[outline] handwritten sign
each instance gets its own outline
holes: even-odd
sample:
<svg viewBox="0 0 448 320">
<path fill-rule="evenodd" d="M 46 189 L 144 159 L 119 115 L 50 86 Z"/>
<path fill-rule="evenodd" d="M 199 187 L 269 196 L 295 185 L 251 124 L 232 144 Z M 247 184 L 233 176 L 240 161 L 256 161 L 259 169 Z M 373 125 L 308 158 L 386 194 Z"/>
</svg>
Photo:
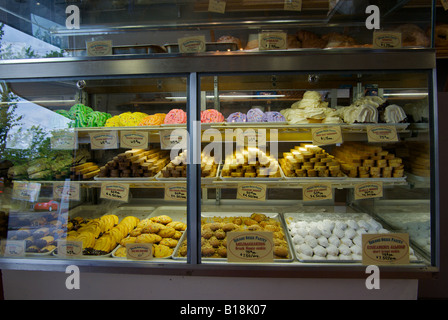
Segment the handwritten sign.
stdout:
<svg viewBox="0 0 448 320">
<path fill-rule="evenodd" d="M 326 145 L 342 143 L 343 142 L 342 135 L 341 127 L 337 126 L 332 126 L 334 127 L 312 128 L 311 130 L 312 136 L 312 140 L 314 145 Z"/>
<path fill-rule="evenodd" d="M 399 32 L 393 32 L 375 31 L 373 35 L 373 48 L 376 49 L 398 49 L 402 47 L 402 34 Z"/>
<path fill-rule="evenodd" d="M 83 245 L 82 241 L 72 241 L 61 240 L 57 241 L 57 254 L 65 257 L 77 257 L 82 256 L 83 252 Z"/>
<path fill-rule="evenodd" d="M 100 198 L 125 202 L 127 202 L 129 198 L 129 184 L 126 184 L 114 182 L 105 182 L 101 184 L 101 189 Z"/>
<path fill-rule="evenodd" d="M 301 11 L 302 9 L 302 0 L 285 0 L 284 3 L 284 10 L 287 11 Z"/>
<path fill-rule="evenodd" d="M 309 201 L 328 200 L 332 199 L 333 195 L 332 184 L 323 182 L 322 183 L 308 184 L 303 185 L 303 201 Z"/>
<path fill-rule="evenodd" d="M 287 37 L 286 33 L 282 32 L 263 32 L 258 34 L 259 38 L 259 50 L 278 50 L 287 49 Z"/>
<path fill-rule="evenodd" d="M 135 149 L 134 148 L 144 149 L 148 148 L 148 132 L 136 131 L 121 131 L 120 138 L 120 147 L 123 148 Z"/>
<path fill-rule="evenodd" d="M 364 183 L 356 184 L 354 188 L 355 200 L 374 198 L 381 197 L 383 196 L 383 183 L 381 182 L 371 181 L 373 182 L 366 182 Z"/>
<path fill-rule="evenodd" d="M 112 55 L 112 41 L 110 40 L 104 40 L 102 41 L 91 41 L 86 43 L 87 55 L 90 56 L 99 56 Z"/>
<path fill-rule="evenodd" d="M 368 142 L 398 142 L 398 136 L 396 128 L 397 127 L 385 125 L 367 125 L 367 130 Z"/>
<path fill-rule="evenodd" d="M 221 14 L 225 13 L 226 1 L 224 0 L 209 0 L 209 2 L 208 11 L 210 12 L 223 13 Z"/>
<path fill-rule="evenodd" d="M 61 199 L 63 198 L 71 200 L 79 201 L 80 199 L 80 184 L 78 183 L 64 182 L 54 182 L 53 185 L 53 198 L 56 199 Z"/>
<path fill-rule="evenodd" d="M 191 37 L 187 37 L 179 38 L 178 40 L 179 52 L 184 53 L 190 53 L 205 52 L 206 50 L 206 46 L 205 37 L 203 36 L 195 36 Z"/>
<path fill-rule="evenodd" d="M 167 186 L 166 185 L 165 190 L 164 199 L 167 200 L 182 201 L 186 201 L 187 199 L 187 189 L 186 184 L 171 184 Z"/>
<path fill-rule="evenodd" d="M 138 260 L 149 260 L 153 259 L 153 244 L 151 243 L 127 243 L 126 246 L 126 255 L 127 259 Z"/>
<path fill-rule="evenodd" d="M 15 183 L 14 181 L 13 187 L 12 198 L 18 200 L 22 200 L 26 201 L 33 202 L 37 201 L 40 191 L 41 187 L 41 183 L 34 183 L 20 182 L 16 181 Z"/>
<path fill-rule="evenodd" d="M 271 232 L 252 232 L 227 232 L 227 258 L 228 262 L 249 262 L 253 263 L 266 262 L 273 262 L 274 253 L 273 248 L 274 250 L 273 233 Z"/>
<path fill-rule="evenodd" d="M 185 146 L 186 146 L 186 144 L 187 130 L 181 129 L 177 129 L 173 130 L 161 130 L 159 134 L 160 138 L 160 146 L 162 150 L 169 150 L 176 147 L 181 148 Z"/>
<path fill-rule="evenodd" d="M 73 150 L 78 149 L 78 143 L 77 134 L 73 131 L 75 130 L 59 130 L 57 131 L 53 131 L 50 140 L 51 149 L 54 150 Z"/>
<path fill-rule="evenodd" d="M 237 193 L 237 199 L 248 200 L 266 201 L 266 194 L 267 186 L 266 184 L 250 183 L 240 183 L 238 184 Z"/>
<path fill-rule="evenodd" d="M 25 251 L 26 245 L 25 240 L 2 240 L 1 245 L 1 250 L 0 252 L 3 256 L 8 257 L 21 257 L 25 256 Z"/>
<path fill-rule="evenodd" d="M 401 233 L 388 233 L 384 234 L 362 234 L 362 263 L 365 265 L 379 265 L 402 264 L 409 264 L 409 234 Z"/>
<path fill-rule="evenodd" d="M 100 131 L 102 132 L 97 132 L 89 133 L 90 139 L 91 149 L 99 150 L 104 149 L 117 149 L 119 140 L 118 139 L 118 131 Z"/>
</svg>

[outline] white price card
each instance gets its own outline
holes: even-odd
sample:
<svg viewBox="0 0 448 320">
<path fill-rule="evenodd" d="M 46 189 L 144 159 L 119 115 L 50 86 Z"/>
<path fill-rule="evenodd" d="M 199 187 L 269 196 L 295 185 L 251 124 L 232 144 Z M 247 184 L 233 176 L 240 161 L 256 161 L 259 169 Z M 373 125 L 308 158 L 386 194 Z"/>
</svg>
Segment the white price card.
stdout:
<svg viewBox="0 0 448 320">
<path fill-rule="evenodd" d="M 191 37 L 187 37 L 179 38 L 178 40 L 179 52 L 182 53 L 192 53 L 205 52 L 206 50 L 206 45 L 205 36 L 193 36 Z"/>
<path fill-rule="evenodd" d="M 302 9 L 302 0 L 285 0 L 284 3 L 284 10 L 287 11 L 301 11 Z"/>
<path fill-rule="evenodd" d="M 8 257 L 21 257 L 25 256 L 26 243 L 25 240 L 2 240 L 1 243 L 1 248 L 0 252 L 3 256 Z"/>
<path fill-rule="evenodd" d="M 122 148 L 126 148 L 133 149 L 135 148 L 140 149 L 144 149 L 148 148 L 148 132 L 136 131 L 121 131 L 120 136 L 120 147 Z"/>
<path fill-rule="evenodd" d="M 380 234 L 362 234 L 362 265 L 398 265 L 409 264 L 410 260 L 409 255 L 409 234 L 405 233 L 392 233 Z"/>
<path fill-rule="evenodd" d="M 274 256 L 274 248 L 273 233 L 264 231 L 251 231 L 247 232 L 227 232 L 227 262 L 248 262 L 252 263 L 273 262 Z"/>
<path fill-rule="evenodd" d="M 115 131 L 103 131 L 93 132 L 89 133 L 90 139 L 91 149 L 93 150 L 110 149 L 117 149 L 119 141 L 118 136 L 118 131 L 114 130 Z"/>
<path fill-rule="evenodd" d="M 187 130 L 183 129 L 175 129 L 173 130 L 160 130 L 159 137 L 160 135 L 160 145 L 162 150 L 169 150 L 174 148 L 177 149 L 182 149 L 186 147 Z"/>
<path fill-rule="evenodd" d="M 341 127 L 337 126 L 336 126 L 331 127 L 313 128 L 311 130 L 312 136 L 312 140 L 314 145 L 323 145 L 338 144 L 343 142 Z"/>
<path fill-rule="evenodd" d="M 40 191 L 41 187 L 41 183 L 33 183 L 14 181 L 13 186 L 12 198 L 16 200 L 22 200 L 26 201 L 33 202 L 37 201 Z"/>
<path fill-rule="evenodd" d="M 262 32 L 258 34 L 259 46 L 259 50 L 280 50 L 287 49 L 287 34 L 284 32 L 278 32 L 275 31 L 271 32 Z"/>
<path fill-rule="evenodd" d="M 398 49 L 402 48 L 402 33 L 400 32 L 375 31 L 373 34 L 373 48 L 376 49 Z"/>
<path fill-rule="evenodd" d="M 164 198 L 165 200 L 182 201 L 186 201 L 187 199 L 187 188 L 186 184 L 170 184 L 166 186 L 165 187 L 165 191 Z"/>
<path fill-rule="evenodd" d="M 75 133 L 74 129 L 66 129 L 68 130 L 62 129 L 64 130 L 56 130 L 52 132 L 52 136 L 50 137 L 50 141 L 51 149 L 54 150 L 74 150 L 78 149 L 78 140 L 77 133 Z"/>
<path fill-rule="evenodd" d="M 331 183 L 321 182 L 323 183 L 305 184 L 303 186 L 303 201 L 312 201 L 325 200 L 329 200 L 333 198 L 333 192 L 332 185 Z"/>
<path fill-rule="evenodd" d="M 151 243 L 127 243 L 126 246 L 126 255 L 127 259 L 138 260 L 149 260 L 153 259 L 153 244 Z"/>
<path fill-rule="evenodd" d="M 112 41 L 110 40 L 103 40 L 99 41 L 91 41 L 86 43 L 87 55 L 90 56 L 100 56 L 111 55 L 113 54 Z"/>
<path fill-rule="evenodd" d="M 366 199 L 381 197 L 383 196 L 383 182 L 379 181 L 373 181 L 369 182 L 361 183 L 355 185 L 354 190 L 355 200 Z"/>
<path fill-rule="evenodd" d="M 252 183 L 247 182 L 245 183 L 240 183 L 238 184 L 237 193 L 237 199 L 248 200 L 265 201 L 266 199 L 266 194 L 267 186 L 266 184 Z"/>
<path fill-rule="evenodd" d="M 209 12 L 222 13 L 222 14 L 225 13 L 226 3 L 226 1 L 224 0 L 209 0 L 209 4 L 208 9 Z"/>
<path fill-rule="evenodd" d="M 101 189 L 100 198 L 111 200 L 126 202 L 128 201 L 129 197 L 129 184 L 120 183 L 116 182 L 105 182 L 101 184 Z"/>
<path fill-rule="evenodd" d="M 397 131 L 395 126 L 381 125 L 368 125 L 367 130 L 368 142 L 397 142 L 399 141 Z"/>
<path fill-rule="evenodd" d="M 80 185 L 81 184 L 68 181 L 62 182 L 53 182 L 53 198 L 56 199 L 66 199 L 70 200 L 79 201 L 80 199 Z"/>
<path fill-rule="evenodd" d="M 57 254 L 64 257 L 77 257 L 82 256 L 83 252 L 83 245 L 82 241 L 74 241 L 58 240 L 57 243 Z"/>
</svg>

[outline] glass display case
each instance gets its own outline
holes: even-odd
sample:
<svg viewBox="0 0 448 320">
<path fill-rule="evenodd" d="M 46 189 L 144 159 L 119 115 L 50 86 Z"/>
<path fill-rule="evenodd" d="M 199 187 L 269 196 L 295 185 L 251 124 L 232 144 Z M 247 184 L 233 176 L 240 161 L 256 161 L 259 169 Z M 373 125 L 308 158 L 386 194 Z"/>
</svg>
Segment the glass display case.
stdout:
<svg viewBox="0 0 448 320">
<path fill-rule="evenodd" d="M 1 76 L 1 190 L 0 198 L 2 250 L 1 268 L 52 270 L 68 263 L 91 269 L 140 272 L 226 274 L 263 272 L 270 276 L 285 272 L 296 278 L 311 270 L 314 276 L 330 271 L 345 273 L 373 264 L 390 265 L 395 276 L 423 276 L 437 271 L 439 255 L 437 132 L 437 112 L 432 17 L 436 5 L 428 1 L 380 1 L 374 6 L 381 9 L 381 29 L 388 45 L 375 43 L 382 36 L 367 28 L 367 3 L 356 5 L 348 1 L 303 1 L 301 11 L 285 9 L 289 1 L 259 1 L 227 2 L 224 13 L 211 12 L 208 1 L 159 2 L 155 1 L 118 1 L 40 2 L 25 9 L 21 2 L 0 2 L 0 11 L 8 25 L 34 35 L 47 29 L 50 36 L 46 43 L 57 46 L 57 56 L 20 56 L 2 47 Z M 76 11 L 64 11 L 70 3 L 80 9 L 81 24 L 76 28 Z M 195 52 L 188 52 L 189 43 L 200 40 Z M 397 46 L 389 44 L 394 38 L 400 40 Z M 273 38 L 277 47 L 268 47 Z"/>
</svg>

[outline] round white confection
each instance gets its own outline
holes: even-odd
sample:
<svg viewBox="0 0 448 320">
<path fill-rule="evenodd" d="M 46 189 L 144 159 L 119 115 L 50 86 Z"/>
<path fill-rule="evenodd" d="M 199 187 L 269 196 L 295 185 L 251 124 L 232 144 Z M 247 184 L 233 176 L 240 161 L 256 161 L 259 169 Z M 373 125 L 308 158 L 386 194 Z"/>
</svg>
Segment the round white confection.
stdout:
<svg viewBox="0 0 448 320">
<path fill-rule="evenodd" d="M 335 236 L 337 235 L 333 235 L 328 238 L 329 243 L 337 247 L 341 244 L 340 243 L 339 237 Z"/>
<path fill-rule="evenodd" d="M 367 222 L 373 229 L 378 230 L 382 228 L 381 224 L 376 221 L 373 219 L 369 219 Z"/>
<path fill-rule="evenodd" d="M 304 238 L 301 236 L 297 234 L 293 237 L 293 242 L 294 244 L 299 245 L 303 243 L 304 243 Z"/>
<path fill-rule="evenodd" d="M 328 247 L 329 245 L 328 239 L 324 236 L 322 236 L 317 239 L 320 246 L 324 247 Z"/>
<path fill-rule="evenodd" d="M 337 221 L 335 224 L 335 230 L 336 228 L 344 230 L 347 228 L 347 224 L 345 222 L 341 221 Z"/>
<path fill-rule="evenodd" d="M 300 253 L 304 255 L 311 256 L 313 255 L 313 250 L 308 244 L 304 243 L 305 244 L 300 245 Z"/>
<path fill-rule="evenodd" d="M 327 253 L 327 250 L 321 246 L 319 245 L 314 248 L 313 249 L 314 254 L 321 257 L 325 257 Z"/>
<path fill-rule="evenodd" d="M 352 240 L 354 244 L 361 247 L 362 245 L 362 237 L 359 235 L 357 236 Z"/>
<path fill-rule="evenodd" d="M 364 220 L 359 220 L 358 222 L 358 226 L 366 230 L 366 231 L 370 229 L 370 225 Z"/>
<path fill-rule="evenodd" d="M 314 237 L 310 235 L 308 235 L 304 237 L 305 243 L 309 245 L 312 248 L 316 247 L 318 244 L 317 239 Z"/>
<path fill-rule="evenodd" d="M 356 231 L 358 235 L 361 235 L 367 233 L 365 229 L 364 228 L 360 228 Z"/>
<path fill-rule="evenodd" d="M 332 244 L 331 244 L 325 249 L 327 250 L 327 254 L 331 255 L 336 256 L 339 254 L 339 250 L 338 247 Z"/>
<path fill-rule="evenodd" d="M 357 233 L 354 229 L 350 228 L 347 228 L 345 231 L 345 237 L 350 238 L 348 239 L 353 239 L 357 234 Z"/>
<path fill-rule="evenodd" d="M 316 227 L 312 227 L 309 231 L 309 235 L 314 236 L 312 237 L 318 238 L 322 235 L 321 231 Z"/>
<path fill-rule="evenodd" d="M 329 238 L 332 234 L 332 231 L 328 228 L 322 228 L 321 230 L 322 236 L 327 237 L 325 238 Z"/>
<path fill-rule="evenodd" d="M 344 230 L 343 230 L 339 228 L 335 227 L 335 229 L 333 231 L 333 235 L 337 236 L 338 238 L 342 238 L 346 235 L 345 234 Z"/>
<path fill-rule="evenodd" d="M 352 260 L 352 255 L 350 254 L 348 255 L 339 255 L 339 259 L 342 260 Z"/>
<path fill-rule="evenodd" d="M 319 255 L 315 255 L 311 258 L 314 260 L 326 260 L 326 257 L 318 256 Z"/>
<path fill-rule="evenodd" d="M 303 254 L 299 254 L 299 259 L 304 260 L 311 260 L 312 258 L 312 256 L 307 255 Z"/>
<path fill-rule="evenodd" d="M 295 227 L 298 228 L 306 228 L 308 224 L 306 223 L 308 222 L 303 221 L 299 221 L 295 223 Z"/>
<path fill-rule="evenodd" d="M 331 255 L 327 254 L 326 259 L 329 260 L 339 260 L 339 257 L 336 255 Z"/>
<path fill-rule="evenodd" d="M 386 229 L 382 228 L 378 230 L 378 233 L 382 234 L 389 233 L 390 233 L 390 231 Z"/>
<path fill-rule="evenodd" d="M 323 220 L 323 226 L 325 229 L 329 229 L 331 231 L 334 229 L 335 225 L 336 224 L 332 221 L 328 219 L 324 219 L 326 220 Z"/>
<path fill-rule="evenodd" d="M 341 243 L 349 247 L 353 245 L 353 243 L 351 239 L 347 237 L 344 237 L 340 239 Z"/>
<path fill-rule="evenodd" d="M 352 254 L 352 260 L 361 261 L 362 259 L 362 255 L 356 254 Z"/>
<path fill-rule="evenodd" d="M 341 255 L 351 255 L 352 253 L 350 249 L 347 245 L 341 244 L 339 247 L 339 251 Z"/>
<path fill-rule="evenodd" d="M 347 221 L 347 225 L 351 228 L 355 230 L 357 230 L 359 227 L 356 221 L 352 219 Z"/>
<path fill-rule="evenodd" d="M 300 236 L 304 237 L 309 234 L 308 233 L 308 232 L 306 228 L 301 228 L 303 227 L 296 229 L 296 234 L 300 235 Z"/>
<path fill-rule="evenodd" d="M 362 249 L 361 247 L 357 245 L 354 245 L 350 247 L 350 251 L 351 250 L 353 254 L 360 255 L 362 254 Z"/>
</svg>

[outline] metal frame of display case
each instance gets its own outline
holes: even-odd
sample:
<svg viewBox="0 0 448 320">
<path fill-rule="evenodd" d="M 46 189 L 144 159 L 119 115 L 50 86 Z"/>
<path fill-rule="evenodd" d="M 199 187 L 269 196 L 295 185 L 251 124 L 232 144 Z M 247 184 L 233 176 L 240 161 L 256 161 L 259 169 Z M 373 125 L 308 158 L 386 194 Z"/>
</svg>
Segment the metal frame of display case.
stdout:
<svg viewBox="0 0 448 320">
<path fill-rule="evenodd" d="M 235 74 L 247 72 L 258 74 L 273 72 L 319 72 L 410 71 L 426 71 L 432 74 L 428 82 L 430 104 L 434 107 L 430 115 L 431 163 L 431 220 L 432 244 L 431 266 L 384 266 L 382 276 L 392 278 L 419 278 L 430 277 L 438 271 L 439 263 L 438 245 L 439 241 L 438 167 L 437 104 L 434 92 L 435 84 L 435 51 L 431 49 L 377 50 L 353 49 L 339 49 L 317 50 L 312 49 L 245 53 L 241 52 L 228 52 L 193 54 L 157 54 L 151 55 L 63 58 L 0 61 L 0 78 L 5 81 L 34 81 L 66 79 L 113 78 L 132 76 L 188 75 L 187 127 L 189 134 L 188 146 L 192 146 L 193 152 L 189 153 L 189 157 L 200 156 L 200 128 L 196 124 L 200 117 L 200 78 L 202 74 Z M 262 276 L 285 277 L 337 277 L 350 278 L 365 277 L 365 266 L 360 265 L 308 264 L 304 265 L 274 264 L 251 265 L 243 264 L 201 263 L 200 252 L 201 186 L 200 165 L 188 165 L 187 189 L 196 196 L 188 197 L 187 206 L 188 238 L 190 247 L 187 261 L 154 262 L 122 261 L 112 261 L 89 259 L 0 258 L 0 268 L 20 270 L 51 270 L 64 271 L 67 265 L 75 264 L 86 271 L 101 272 L 186 275 L 219 276 Z"/>
</svg>

